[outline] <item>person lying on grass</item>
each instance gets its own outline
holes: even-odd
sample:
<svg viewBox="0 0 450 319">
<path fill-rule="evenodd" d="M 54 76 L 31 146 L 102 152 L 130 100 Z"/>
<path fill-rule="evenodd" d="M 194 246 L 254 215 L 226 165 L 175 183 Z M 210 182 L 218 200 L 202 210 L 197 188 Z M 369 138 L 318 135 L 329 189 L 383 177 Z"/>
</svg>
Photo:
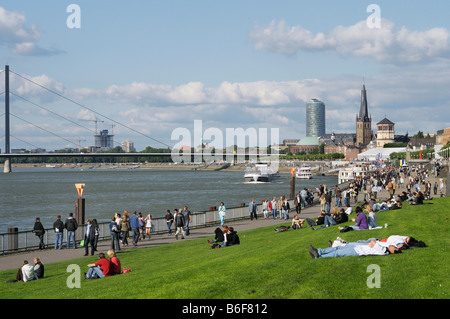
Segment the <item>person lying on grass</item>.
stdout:
<svg viewBox="0 0 450 319">
<path fill-rule="evenodd" d="M 368 244 L 357 245 L 350 243 L 344 246 L 335 247 L 331 247 L 323 249 L 319 248 L 319 249 L 314 248 L 311 244 L 309 247 L 309 252 L 312 258 L 317 259 L 317 258 L 332 257 L 360 256 L 377 255 L 383 256 L 390 254 L 396 254 L 401 252 L 400 249 L 392 245 L 385 247 L 375 240 L 371 240 Z"/>
<path fill-rule="evenodd" d="M 381 239 L 372 238 L 365 240 L 360 240 L 353 242 L 348 243 L 344 240 L 339 237 L 333 242 L 328 241 L 329 247 L 333 247 L 344 246 L 348 244 L 359 245 L 369 244 L 368 243 L 373 240 L 377 241 L 381 245 L 387 247 L 392 245 L 402 250 L 411 248 L 412 247 L 426 247 L 426 245 L 423 241 L 415 239 L 414 237 L 408 236 L 392 235 L 387 238 Z"/>
</svg>

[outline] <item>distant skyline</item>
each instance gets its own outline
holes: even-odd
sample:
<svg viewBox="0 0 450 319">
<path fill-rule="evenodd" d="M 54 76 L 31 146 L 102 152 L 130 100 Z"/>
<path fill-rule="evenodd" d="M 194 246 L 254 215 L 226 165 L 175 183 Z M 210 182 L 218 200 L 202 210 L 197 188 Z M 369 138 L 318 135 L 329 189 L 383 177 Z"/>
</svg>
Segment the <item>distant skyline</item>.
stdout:
<svg viewBox="0 0 450 319">
<path fill-rule="evenodd" d="M 149 146 L 158 148 L 176 144 L 179 140 L 171 140 L 172 132 L 179 127 L 193 130 L 195 120 L 202 120 L 203 128 L 217 128 L 225 132 L 226 128 L 279 128 L 279 139 L 298 139 L 306 136 L 306 102 L 316 97 L 326 104 L 326 133 L 356 133 L 355 118 L 359 111 L 360 96 L 363 80 L 366 87 L 369 112 L 374 125 L 385 117 L 395 123 L 395 134 L 433 133 L 450 126 L 450 41 L 449 1 L 369 1 L 351 0 L 341 1 L 247 0 L 228 2 L 206 0 L 188 1 L 58 1 L 4 0 L 0 5 L 0 70 L 8 64 L 13 71 L 78 103 L 72 103 L 12 73 L 11 78 L 11 148 L 44 148 L 48 150 L 94 145 L 94 120 L 99 118 L 98 129 L 114 130 L 114 140 L 118 146 L 124 140 L 133 141 L 137 151 Z M 80 28 L 70 28 L 68 21 L 76 11 L 67 11 L 69 4 L 78 4 Z M 4 114 L 2 93 L 0 97 L 0 149 L 4 150 Z M 0 95 L 4 90 L 4 74 L 0 72 Z M 376 4 L 380 11 L 367 11 L 370 4 Z M 379 27 L 371 23 L 378 13 L 380 18 Z M 71 120 L 91 130 L 75 125 Z"/>
</svg>

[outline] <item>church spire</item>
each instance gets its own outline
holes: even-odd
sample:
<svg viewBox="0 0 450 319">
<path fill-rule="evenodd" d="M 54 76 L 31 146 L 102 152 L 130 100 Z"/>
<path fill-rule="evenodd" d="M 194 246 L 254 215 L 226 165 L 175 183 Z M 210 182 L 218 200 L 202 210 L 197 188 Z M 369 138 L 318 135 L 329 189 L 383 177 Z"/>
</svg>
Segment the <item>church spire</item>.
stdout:
<svg viewBox="0 0 450 319">
<path fill-rule="evenodd" d="M 369 112 L 368 114 L 367 98 L 365 86 L 365 82 L 361 91 L 361 102 L 359 114 L 358 118 L 360 122 L 361 121 L 365 122 L 370 121 Z"/>
</svg>

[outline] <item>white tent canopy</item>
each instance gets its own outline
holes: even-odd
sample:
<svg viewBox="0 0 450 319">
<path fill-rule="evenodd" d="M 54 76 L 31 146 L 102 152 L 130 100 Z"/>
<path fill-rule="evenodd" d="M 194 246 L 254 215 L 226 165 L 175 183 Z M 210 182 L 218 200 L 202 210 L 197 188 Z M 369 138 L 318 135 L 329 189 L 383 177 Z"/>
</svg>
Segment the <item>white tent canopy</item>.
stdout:
<svg viewBox="0 0 450 319">
<path fill-rule="evenodd" d="M 372 161 L 389 159 L 391 153 L 400 152 L 406 152 L 406 147 L 401 147 L 403 148 L 376 148 L 370 149 L 357 155 L 358 160 Z"/>
</svg>

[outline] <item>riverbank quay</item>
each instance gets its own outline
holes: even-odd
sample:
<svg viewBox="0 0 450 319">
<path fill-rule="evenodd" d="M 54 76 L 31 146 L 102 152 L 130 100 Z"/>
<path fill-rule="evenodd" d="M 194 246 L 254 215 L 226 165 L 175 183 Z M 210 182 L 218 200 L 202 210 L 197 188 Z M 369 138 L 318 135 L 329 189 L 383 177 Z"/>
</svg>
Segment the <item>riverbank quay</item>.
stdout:
<svg viewBox="0 0 450 319">
<path fill-rule="evenodd" d="M 82 170 L 99 169 L 112 170 L 116 169 L 157 170 L 187 170 L 220 171 L 235 171 L 244 172 L 249 163 L 238 163 L 233 165 L 229 165 L 225 163 L 200 164 L 194 163 L 177 163 L 169 162 L 165 163 L 159 162 L 141 162 L 137 163 L 56 163 L 26 163 L 12 163 L 12 170 L 19 168 L 20 169 L 65 169 Z M 329 169 L 329 161 L 312 161 L 286 160 L 280 159 L 278 165 L 278 169 L 279 173 L 291 174 L 291 167 L 297 167 L 301 165 L 310 165 L 315 173 L 320 173 L 320 171 Z M 331 173 L 327 173 L 327 175 L 337 175 L 337 171 Z"/>
<path fill-rule="evenodd" d="M 78 243 L 76 249 L 70 248 L 66 248 L 65 242 L 62 249 L 55 249 L 52 247 L 41 250 L 31 250 L 17 253 L 13 252 L 0 256 L 0 271 L 18 268 L 24 260 L 32 261 L 35 257 L 39 257 L 45 264 L 78 258 L 84 255 L 84 247 L 80 247 Z M 290 224 L 295 212 L 295 207 L 289 214 L 290 219 L 286 221 L 278 218 L 274 220 L 272 217 L 266 218 L 259 212 L 258 219 L 250 220 L 250 217 L 237 220 L 229 221 L 225 220 L 225 224 L 240 232 L 251 229 L 271 226 L 275 227 L 281 224 Z M 129 249 L 136 249 L 177 242 L 174 231 L 172 229 L 172 236 L 165 233 L 151 235 L 150 239 L 147 238 L 138 242 L 137 246 L 132 245 L 131 236 L 129 240 L 130 245 L 125 247 L 121 247 L 121 251 L 125 251 Z M 208 239 L 214 239 L 214 230 L 221 225 L 217 223 L 210 226 L 199 228 L 190 228 L 190 234 L 183 239 L 178 239 L 178 241 L 203 238 Z M 316 205 L 302 209 L 300 216 L 302 218 L 316 218 L 320 213 L 320 206 Z M 110 247 L 111 241 L 107 239 L 98 242 L 97 248 L 97 252 L 106 252 Z"/>
<path fill-rule="evenodd" d="M 42 250 L 30 250 L 22 252 L 16 252 L 8 253 L 0 257 L 0 271 L 18 268 L 24 260 L 32 260 L 38 256 L 45 264 L 78 258 L 84 255 L 84 248 L 80 247 L 76 249 L 71 248 L 67 249 L 65 243 L 62 249 L 54 249 L 52 247 Z M 271 226 L 275 227 L 281 224 L 289 225 L 295 213 L 295 209 L 291 200 L 291 210 L 287 221 L 278 218 L 274 220 L 270 215 L 268 219 L 264 219 L 259 208 L 259 219 L 250 220 L 249 214 L 243 218 L 227 221 L 224 223 L 240 232 L 251 229 Z M 139 241 L 137 247 L 129 246 L 121 248 L 124 251 L 128 249 L 138 249 L 142 247 L 150 247 L 158 245 L 169 244 L 177 241 L 174 235 L 170 236 L 166 233 L 152 234 L 151 238 Z M 186 240 L 202 238 L 207 239 L 213 239 L 215 229 L 221 225 L 218 223 L 214 223 L 209 226 L 198 228 L 191 228 L 190 236 L 186 236 Z M 301 219 L 309 218 L 314 219 L 320 215 L 320 205 L 317 204 L 304 208 L 299 215 Z M 97 252 L 106 252 L 110 247 L 110 239 L 98 241 Z M 388 198 L 388 191 L 384 189 L 378 193 L 378 199 L 381 200 Z M 397 194 L 405 190 L 407 186 L 403 185 L 397 188 Z M 358 194 L 357 203 L 362 203 L 364 194 Z M 429 179 L 432 184 L 437 179 L 430 177 Z M 248 206 L 241 209 L 248 211 Z M 335 206 L 335 200 L 333 199 L 332 205 Z M 352 199 L 352 206 L 356 205 Z M 308 227 L 305 222 L 304 227 Z"/>
</svg>

